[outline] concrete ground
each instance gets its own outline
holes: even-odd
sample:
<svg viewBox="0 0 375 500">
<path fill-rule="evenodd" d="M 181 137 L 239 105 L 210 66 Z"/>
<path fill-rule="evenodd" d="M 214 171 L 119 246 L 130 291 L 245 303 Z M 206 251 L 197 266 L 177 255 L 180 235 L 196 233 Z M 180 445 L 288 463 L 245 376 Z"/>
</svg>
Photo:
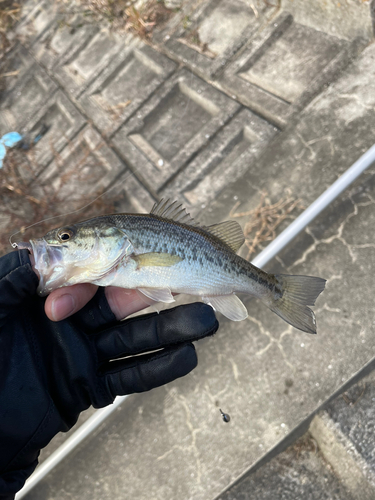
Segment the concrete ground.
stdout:
<svg viewBox="0 0 375 500">
<path fill-rule="evenodd" d="M 0 101 L 0 135 L 15 129 L 33 138 L 43 129 L 43 137 L 27 154 L 35 181 L 25 169 L 19 169 L 33 191 L 48 183 L 65 192 L 64 212 L 77 191 L 84 197 L 110 187 L 118 210 L 147 212 L 159 197 L 179 198 L 202 223 L 212 223 L 234 217 L 245 227 L 249 217 L 237 215 L 256 209 L 265 196 L 271 205 L 287 197 L 308 206 L 374 143 L 375 115 L 375 50 L 372 27 L 372 3 L 352 0 L 346 12 L 317 0 L 315 10 L 304 12 L 291 1 L 275 5 L 242 0 L 186 2 L 147 44 L 131 35 L 120 36 L 82 21 L 82 14 L 72 7 L 69 11 L 47 1 L 28 1 L 16 30 L 18 42 L 0 61 L 0 72 L 18 72 L 8 81 Z M 219 316 L 221 327 L 215 337 L 197 343 L 199 366 L 189 376 L 151 392 L 130 397 L 109 419 L 27 495 L 26 499 L 221 499 L 375 499 L 374 416 L 374 385 L 375 339 L 373 307 L 375 170 L 373 165 L 341 196 L 266 267 L 272 272 L 323 276 L 329 283 L 316 305 L 318 336 L 312 336 L 293 329 L 256 301 L 245 300 L 250 317 L 238 324 Z M 42 454 L 42 461 L 67 437 L 60 434 Z M 277 234 L 291 222 L 287 217 L 276 229 Z M 219 408 L 230 415 L 230 423 L 223 422 Z"/>
</svg>

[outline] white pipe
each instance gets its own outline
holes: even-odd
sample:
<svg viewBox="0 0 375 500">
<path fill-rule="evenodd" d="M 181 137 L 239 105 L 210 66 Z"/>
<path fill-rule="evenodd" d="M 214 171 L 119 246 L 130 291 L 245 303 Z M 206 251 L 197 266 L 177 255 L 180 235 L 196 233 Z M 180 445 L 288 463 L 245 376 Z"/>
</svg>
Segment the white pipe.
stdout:
<svg viewBox="0 0 375 500">
<path fill-rule="evenodd" d="M 251 262 L 258 267 L 262 267 L 268 263 L 273 258 L 289 243 L 318 215 L 338 196 L 355 180 L 361 175 L 361 173 L 375 162 L 375 145 L 374 145 L 358 160 L 291 224 Z M 103 422 L 128 396 L 117 397 L 112 405 L 97 411 L 94 415 L 87 420 L 76 432 L 47 459 L 39 466 L 31 477 L 26 482 L 24 487 L 16 496 L 16 500 L 20 500 L 62 460 Z"/>
<path fill-rule="evenodd" d="M 84 423 L 53 453 L 41 464 L 27 481 L 21 491 L 16 495 L 15 500 L 20 500 L 56 466 L 89 435 L 117 409 L 128 396 L 127 395 L 117 397 L 113 403 L 113 404 L 98 410 Z"/>
<path fill-rule="evenodd" d="M 375 144 L 365 153 L 341 176 L 320 196 L 294 221 L 259 254 L 255 258 L 252 262 L 255 266 L 262 268 L 271 260 L 288 244 L 316 217 L 338 196 L 370 166 L 375 162 Z"/>
</svg>

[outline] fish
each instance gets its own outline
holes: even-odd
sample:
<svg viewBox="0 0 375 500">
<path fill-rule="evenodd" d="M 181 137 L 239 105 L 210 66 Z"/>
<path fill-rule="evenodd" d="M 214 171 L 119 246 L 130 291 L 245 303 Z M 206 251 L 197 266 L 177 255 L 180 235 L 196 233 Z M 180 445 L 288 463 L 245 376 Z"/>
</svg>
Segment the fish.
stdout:
<svg viewBox="0 0 375 500">
<path fill-rule="evenodd" d="M 202 225 L 195 221 L 177 201 L 163 199 L 154 204 L 150 214 L 133 214 L 121 213 L 100 216 L 71 225 L 60 227 L 49 231 L 44 237 L 18 243 L 18 248 L 28 248 L 33 255 L 40 278 L 37 293 L 43 297 L 58 288 L 79 283 L 91 283 L 101 286 L 114 286 L 136 290 L 149 303 L 160 302 L 169 304 L 175 301 L 174 294 L 187 294 L 196 296 L 232 321 L 240 321 L 247 318 L 249 312 L 236 293 L 244 293 L 257 298 L 282 319 L 297 329 L 310 333 L 316 333 L 316 321 L 314 313 L 308 306 L 312 306 L 325 287 L 326 280 L 320 277 L 277 274 L 270 274 L 256 267 L 236 253 L 246 240 L 238 222 L 231 220 L 207 226 Z"/>
</svg>

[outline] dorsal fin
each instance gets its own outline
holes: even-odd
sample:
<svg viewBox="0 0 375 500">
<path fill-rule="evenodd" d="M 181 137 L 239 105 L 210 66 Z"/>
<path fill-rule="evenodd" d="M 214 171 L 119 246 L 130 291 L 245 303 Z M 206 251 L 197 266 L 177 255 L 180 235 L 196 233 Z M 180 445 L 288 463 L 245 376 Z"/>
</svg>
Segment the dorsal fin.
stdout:
<svg viewBox="0 0 375 500">
<path fill-rule="evenodd" d="M 245 238 L 241 227 L 239 223 L 235 221 L 232 220 L 204 227 L 204 229 L 221 240 L 231 248 L 235 252 L 237 252 L 244 242 Z"/>
<path fill-rule="evenodd" d="M 199 226 L 199 223 L 195 222 L 193 218 L 187 213 L 185 208 L 182 207 L 182 204 L 180 204 L 176 201 L 171 202 L 171 199 L 161 199 L 159 202 L 155 203 L 150 213 L 150 214 L 165 218 L 166 219 L 185 224 L 192 226 Z"/>
<path fill-rule="evenodd" d="M 243 244 L 245 240 L 243 232 L 238 222 L 232 220 L 208 226 L 199 226 L 203 229 L 218 238 L 227 245 L 236 253 Z M 159 202 L 155 203 L 150 213 L 150 214 L 165 218 L 166 219 L 196 227 L 200 224 L 195 221 L 177 201 L 172 201 L 169 199 L 161 199 Z"/>
</svg>

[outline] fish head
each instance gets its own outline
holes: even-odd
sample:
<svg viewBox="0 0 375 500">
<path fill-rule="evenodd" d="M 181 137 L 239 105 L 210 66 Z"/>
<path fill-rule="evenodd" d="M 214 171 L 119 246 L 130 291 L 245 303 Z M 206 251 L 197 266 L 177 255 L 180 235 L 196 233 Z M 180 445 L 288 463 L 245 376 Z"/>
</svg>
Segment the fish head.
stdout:
<svg viewBox="0 0 375 500">
<path fill-rule="evenodd" d="M 94 283 L 113 271 L 121 264 L 125 263 L 126 257 L 133 253 L 134 249 L 124 230 L 105 222 L 98 223 L 93 220 L 73 225 L 65 226 L 51 230 L 43 238 L 31 239 L 28 247 L 34 258 L 35 268 L 39 272 L 40 280 L 37 292 L 40 296 L 44 296 L 59 287 L 72 285 L 78 283 Z M 26 246 L 19 245 L 19 249 Z"/>
</svg>

